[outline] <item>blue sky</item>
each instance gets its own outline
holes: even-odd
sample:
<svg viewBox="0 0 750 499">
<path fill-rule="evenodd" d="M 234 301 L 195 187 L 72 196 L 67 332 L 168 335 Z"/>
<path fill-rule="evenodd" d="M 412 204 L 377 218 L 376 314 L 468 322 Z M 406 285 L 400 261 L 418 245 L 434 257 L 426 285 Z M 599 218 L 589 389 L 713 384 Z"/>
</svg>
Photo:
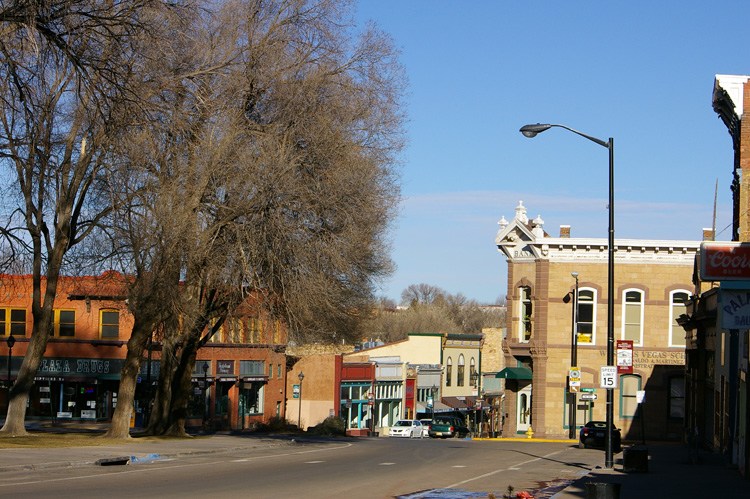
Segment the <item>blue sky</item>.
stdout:
<svg viewBox="0 0 750 499">
<path fill-rule="evenodd" d="M 541 214 L 546 232 L 558 236 L 560 225 L 570 225 L 572 237 L 607 237 L 608 149 L 562 129 L 551 129 L 531 140 L 520 135 L 519 128 L 528 123 L 560 123 L 603 140 L 614 137 L 615 167 L 615 238 L 700 240 L 703 228 L 712 226 L 714 192 L 718 180 L 717 240 L 730 240 L 732 168 L 732 139 L 710 105 L 715 74 L 750 74 L 749 42 L 742 22 L 750 17 L 750 1 L 640 1 L 535 1 L 359 0 L 357 20 L 371 19 L 392 36 L 411 83 L 407 100 L 409 145 L 403 155 L 403 206 L 393 230 L 393 258 L 399 269 L 383 286 L 380 294 L 396 299 L 409 284 L 427 283 L 489 304 L 507 293 L 507 262 L 493 243 L 501 216 L 511 220 L 519 200 L 523 200 L 531 219 Z"/>
</svg>

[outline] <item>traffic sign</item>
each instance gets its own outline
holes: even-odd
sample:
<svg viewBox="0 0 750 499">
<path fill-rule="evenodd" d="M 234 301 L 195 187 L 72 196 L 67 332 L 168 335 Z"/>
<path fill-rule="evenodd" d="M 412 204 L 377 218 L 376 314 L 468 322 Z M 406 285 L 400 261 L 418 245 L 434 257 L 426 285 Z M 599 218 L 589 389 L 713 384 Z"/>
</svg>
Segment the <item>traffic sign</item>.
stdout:
<svg viewBox="0 0 750 499">
<path fill-rule="evenodd" d="M 602 366 L 600 370 L 600 387 L 607 389 L 615 389 L 618 387 L 617 368 L 616 366 Z"/>
<path fill-rule="evenodd" d="M 570 385 L 570 387 L 569 388 L 571 393 L 577 393 L 579 390 L 579 386 L 575 385 Z"/>
<path fill-rule="evenodd" d="M 580 395 L 580 400 L 596 400 L 597 398 L 597 394 L 593 393 L 584 393 Z"/>
<path fill-rule="evenodd" d="M 596 388 L 581 388 L 581 391 L 584 392 L 595 392 L 596 390 Z"/>
</svg>

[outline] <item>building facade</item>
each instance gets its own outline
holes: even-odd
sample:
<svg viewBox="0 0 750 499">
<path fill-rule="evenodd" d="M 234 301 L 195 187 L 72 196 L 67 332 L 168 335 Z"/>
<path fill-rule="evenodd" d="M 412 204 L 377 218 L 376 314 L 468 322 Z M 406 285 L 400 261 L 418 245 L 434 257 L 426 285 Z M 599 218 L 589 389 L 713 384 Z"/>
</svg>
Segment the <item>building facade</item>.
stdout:
<svg viewBox="0 0 750 499">
<path fill-rule="evenodd" d="M 508 262 L 507 333 L 503 345 L 506 366 L 497 376 L 505 379 L 503 436 L 509 437 L 528 432 L 540 437 L 568 437 L 575 418 L 575 430 L 590 420 L 605 420 L 606 391 L 600 387 L 601 366 L 606 366 L 608 288 L 608 243 L 606 238 L 570 238 L 570 227 L 562 226 L 559 237 L 551 237 L 544 231 L 542 219 L 529 220 L 524 205 L 520 202 L 510 223 L 503 216 L 495 242 Z M 676 320 L 685 310 L 693 290 L 692 277 L 694 261 L 700 241 L 615 240 L 614 315 L 614 338 L 632 344 L 632 367 L 618 375 L 618 386 L 614 394 L 614 424 L 622 430 L 623 438 L 633 440 L 663 439 L 678 440 L 683 437 L 685 333 Z M 578 368 L 581 381 L 572 387 L 569 376 L 572 367 Z M 575 355 L 577 366 L 571 365 Z"/>
<path fill-rule="evenodd" d="M 117 404 L 120 375 L 134 319 L 128 310 L 121 275 L 109 272 L 95 277 L 61 277 L 55 302 L 53 331 L 32 388 L 27 415 L 29 419 L 70 419 L 109 421 Z M 212 340 L 199 350 L 193 374 L 187 426 L 200 426 L 207 418 L 215 427 L 240 429 L 276 418 L 284 418 L 286 367 L 286 334 L 284 328 L 258 314 L 229 319 Z M 32 331 L 31 296 L 31 276 L 11 276 L 0 276 L 0 344 L 8 348 L 7 355 L 0 356 L 0 373 L 6 387 L 12 382 L 22 363 Z M 144 354 L 134 407 L 133 425 L 144 425 L 159 376 L 161 345 L 156 336 Z M 0 411 L 7 411 L 8 389 L 0 390 Z M 247 306 L 245 311 L 252 312 L 253 306 Z"/>
</svg>

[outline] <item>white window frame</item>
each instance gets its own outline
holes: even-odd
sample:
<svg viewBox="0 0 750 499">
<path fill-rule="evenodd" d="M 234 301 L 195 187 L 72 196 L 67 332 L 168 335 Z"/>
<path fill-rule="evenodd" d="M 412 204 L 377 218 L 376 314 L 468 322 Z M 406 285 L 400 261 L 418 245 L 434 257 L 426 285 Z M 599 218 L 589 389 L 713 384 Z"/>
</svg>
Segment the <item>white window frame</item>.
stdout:
<svg viewBox="0 0 750 499">
<path fill-rule="evenodd" d="M 621 305 L 622 303 L 621 340 L 627 340 L 625 329 L 626 323 L 626 310 L 628 303 L 626 299 L 628 292 L 637 292 L 640 296 L 640 300 L 637 304 L 640 306 L 639 331 L 639 341 L 634 341 L 632 346 L 642 347 L 643 345 L 644 324 L 645 294 L 643 290 L 636 288 L 630 288 L 623 291 Z M 632 306 L 636 304 L 634 301 L 630 305 Z"/>
<path fill-rule="evenodd" d="M 596 333 L 598 293 L 596 289 L 588 287 L 579 287 L 578 293 L 579 293 L 577 302 L 578 308 L 576 315 L 578 322 L 577 327 L 580 322 L 579 314 L 581 301 L 580 300 L 580 294 L 585 291 L 593 293 L 592 310 L 592 322 L 591 343 L 582 343 L 580 340 L 580 332 L 578 326 L 576 330 L 579 334 L 577 345 L 589 346 L 596 345 Z M 587 301 L 583 303 L 590 303 Z"/>
<path fill-rule="evenodd" d="M 685 330 L 680 326 L 676 322 L 677 317 L 674 316 L 675 305 L 674 300 L 675 295 L 679 293 L 685 293 L 689 301 L 691 294 L 689 291 L 682 289 L 678 289 L 670 292 L 669 297 L 669 342 L 667 346 L 677 348 L 685 348 L 686 341 L 684 337 L 685 335 Z M 682 344 L 675 344 L 674 339 L 675 325 L 679 328 L 683 337 L 682 340 Z"/>
</svg>

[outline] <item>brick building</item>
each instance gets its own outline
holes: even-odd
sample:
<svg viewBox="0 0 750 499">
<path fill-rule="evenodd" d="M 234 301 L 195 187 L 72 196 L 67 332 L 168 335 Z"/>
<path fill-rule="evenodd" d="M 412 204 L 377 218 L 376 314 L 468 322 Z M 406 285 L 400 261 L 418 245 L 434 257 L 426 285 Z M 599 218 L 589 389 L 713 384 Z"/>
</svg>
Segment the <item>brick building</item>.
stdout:
<svg viewBox="0 0 750 499">
<path fill-rule="evenodd" d="M 530 430 L 538 437 L 568 437 L 575 406 L 576 428 L 591 420 L 605 420 L 605 390 L 600 388 L 600 367 L 606 365 L 608 243 L 606 238 L 571 238 L 569 226 L 561 227 L 560 237 L 551 237 L 544 231 L 541 216 L 530 222 L 523 204 L 519 203 L 512 222 L 502 218 L 495 242 L 508 261 L 508 295 L 507 334 L 503 344 L 506 368 L 497 375 L 506 379 L 503 436 L 507 437 Z M 616 340 L 633 341 L 633 372 L 619 375 L 619 387 L 614 394 L 614 423 L 622 432 L 624 439 L 680 439 L 683 434 L 685 333 L 676 323 L 692 293 L 692 272 L 699 241 L 615 240 L 614 336 Z M 579 367 L 582 381 L 576 393 L 569 393 L 568 373 L 571 367 Z M 577 366 L 572 366 L 573 338 L 577 338 Z M 577 318 L 574 322 L 574 303 L 578 305 Z M 646 398 L 637 414 L 641 395 Z"/>
<path fill-rule="evenodd" d="M 55 301 L 54 328 L 31 391 L 27 419 L 74 419 L 104 421 L 111 419 L 117 401 L 120 373 L 133 323 L 133 316 L 128 312 L 121 275 L 112 271 L 96 277 L 61 277 Z M 200 425 L 207 415 L 216 426 L 237 429 L 274 418 L 283 418 L 286 380 L 286 334 L 284 328 L 262 316 L 250 302 L 242 309 L 246 315 L 229 320 L 210 342 L 198 351 L 187 425 Z M 31 299 L 31 276 L 5 276 L 0 276 L 0 348 L 12 346 L 5 355 L 0 355 L 0 378 L 6 387 L 14 378 L 25 356 L 32 328 Z M 153 341 L 144 357 L 135 400 L 134 424 L 142 424 L 159 375 L 161 343 Z M 7 388 L 0 391 L 0 413 L 7 411 Z"/>
</svg>

